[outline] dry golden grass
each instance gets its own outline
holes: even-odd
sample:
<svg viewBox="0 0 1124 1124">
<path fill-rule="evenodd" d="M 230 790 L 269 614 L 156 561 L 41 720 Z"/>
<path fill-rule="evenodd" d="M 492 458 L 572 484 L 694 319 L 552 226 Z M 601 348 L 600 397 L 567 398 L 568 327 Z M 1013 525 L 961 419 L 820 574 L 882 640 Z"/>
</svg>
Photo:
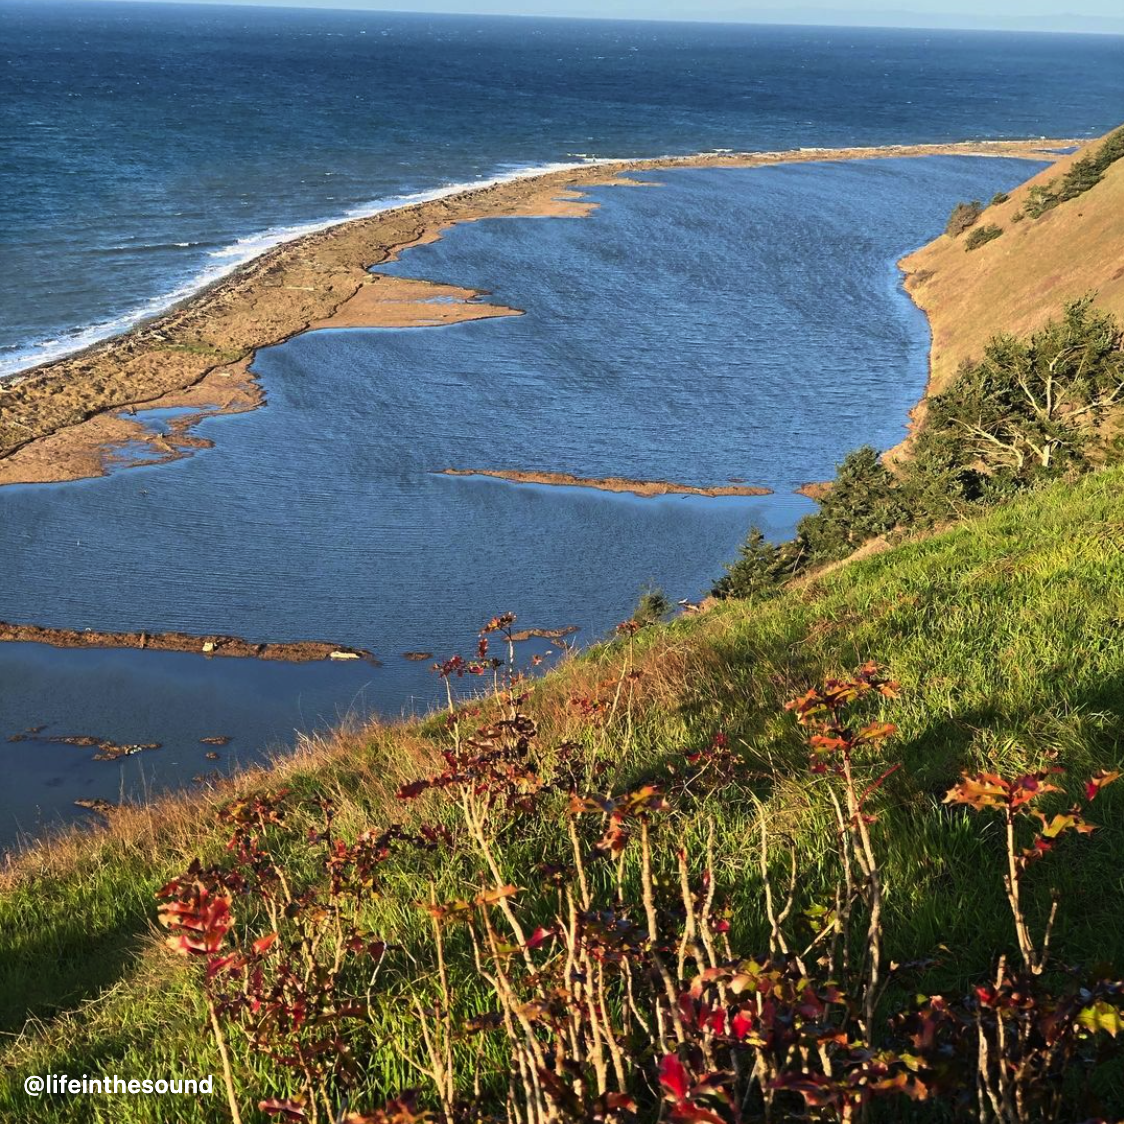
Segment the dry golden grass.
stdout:
<svg viewBox="0 0 1124 1124">
<path fill-rule="evenodd" d="M 1112 165 L 1099 185 L 1077 198 L 1064 203 L 1036 219 L 1011 221 L 1023 207 L 1031 186 L 1062 177 L 1077 160 L 1102 143 L 1103 137 L 1061 160 L 1013 191 L 1007 201 L 988 207 L 980 221 L 1001 227 L 1004 235 L 968 254 L 963 239 L 944 235 L 903 259 L 901 265 L 908 275 L 906 286 L 914 300 L 927 313 L 933 333 L 929 393 L 938 393 L 947 386 L 964 360 L 977 360 L 999 324 L 1005 332 L 1023 336 L 1039 328 L 1067 302 L 1095 290 L 1098 306 L 1124 319 L 1124 160 Z"/>
</svg>

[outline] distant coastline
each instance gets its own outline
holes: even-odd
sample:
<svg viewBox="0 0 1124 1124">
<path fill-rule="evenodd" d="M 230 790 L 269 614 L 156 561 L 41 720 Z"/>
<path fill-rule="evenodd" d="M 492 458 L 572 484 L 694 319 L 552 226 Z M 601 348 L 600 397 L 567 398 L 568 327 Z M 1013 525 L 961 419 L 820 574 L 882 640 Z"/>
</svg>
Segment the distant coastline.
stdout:
<svg viewBox="0 0 1124 1124">
<path fill-rule="evenodd" d="M 524 174 L 349 220 L 278 245 L 151 320 L 75 354 L 9 377 L 0 387 L 0 484 L 64 481 L 102 475 L 127 446 L 152 446 L 162 460 L 184 455 L 207 442 L 186 432 L 203 417 L 253 409 L 265 400 L 249 368 L 256 351 L 310 330 L 343 327 L 421 327 L 521 312 L 487 302 L 484 292 L 370 272 L 373 267 L 395 260 L 404 249 L 436 240 L 455 223 L 502 217 L 583 217 L 597 206 L 582 195 L 581 188 L 638 184 L 627 173 L 684 167 L 753 167 L 779 164 L 943 155 L 999 156 L 1044 159 L 1078 141 L 1038 138 L 1026 140 L 743 153 L 721 152 L 640 160 L 602 161 Z M 130 414 L 139 408 L 190 408 L 171 441 Z"/>
</svg>

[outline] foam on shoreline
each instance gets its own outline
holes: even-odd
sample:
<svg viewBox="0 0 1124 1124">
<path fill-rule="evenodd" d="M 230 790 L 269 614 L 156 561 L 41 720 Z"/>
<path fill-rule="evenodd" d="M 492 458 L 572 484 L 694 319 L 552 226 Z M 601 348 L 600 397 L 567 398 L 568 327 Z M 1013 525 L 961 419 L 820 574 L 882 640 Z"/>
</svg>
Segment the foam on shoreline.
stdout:
<svg viewBox="0 0 1124 1124">
<path fill-rule="evenodd" d="M 244 236 L 205 255 L 216 263 L 195 272 L 184 282 L 116 317 L 63 332 L 58 337 L 27 345 L 10 356 L 0 358 L 0 382 L 24 375 L 38 368 L 74 355 L 162 315 L 228 277 L 272 249 L 347 222 L 371 217 L 403 207 L 430 202 L 525 179 L 623 161 L 593 157 L 577 162 L 557 162 L 521 167 L 480 180 L 456 182 L 429 190 L 385 197 L 352 208 L 327 219 L 270 228 Z M 186 248 L 199 243 L 175 243 Z"/>
</svg>

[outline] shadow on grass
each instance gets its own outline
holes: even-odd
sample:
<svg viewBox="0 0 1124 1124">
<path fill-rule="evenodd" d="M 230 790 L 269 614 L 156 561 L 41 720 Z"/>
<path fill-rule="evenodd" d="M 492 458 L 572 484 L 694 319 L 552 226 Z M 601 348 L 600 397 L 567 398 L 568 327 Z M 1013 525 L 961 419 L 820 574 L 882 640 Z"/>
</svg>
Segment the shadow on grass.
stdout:
<svg viewBox="0 0 1124 1124">
<path fill-rule="evenodd" d="M 0 1034 L 17 1033 L 29 1018 L 48 1018 L 79 1006 L 119 980 L 136 959 L 151 924 L 147 900 L 139 898 L 123 911 L 119 911 L 115 922 L 104 929 L 87 923 L 85 918 L 77 917 L 70 923 L 52 926 L 50 940 L 40 943 L 30 932 L 14 940 L 10 935 L 0 943 Z"/>
</svg>

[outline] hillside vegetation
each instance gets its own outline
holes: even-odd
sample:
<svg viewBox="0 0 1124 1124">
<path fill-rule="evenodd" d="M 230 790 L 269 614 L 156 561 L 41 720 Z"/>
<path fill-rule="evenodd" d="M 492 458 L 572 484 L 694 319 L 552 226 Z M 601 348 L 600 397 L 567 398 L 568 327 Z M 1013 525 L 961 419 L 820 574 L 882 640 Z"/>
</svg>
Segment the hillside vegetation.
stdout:
<svg viewBox="0 0 1124 1124">
<path fill-rule="evenodd" d="M 1026 339 L 1003 333 L 989 340 L 979 361 L 965 363 L 946 389 L 926 400 L 924 422 L 909 440 L 908 455 L 882 456 L 869 445 L 853 451 L 838 465 L 834 480 L 819 486 L 819 509 L 799 521 L 791 540 L 770 543 L 758 528 L 751 528 L 738 555 L 711 589 L 716 598 L 767 596 L 794 579 L 930 527 L 969 517 L 1025 491 L 1124 461 L 1121 415 L 1124 410 L 1124 332 L 1114 317 L 1096 308 L 1091 295 L 1075 300 Z"/>
<path fill-rule="evenodd" d="M 376 729 L 308 750 L 275 776 L 248 777 L 224 818 L 215 809 L 237 791 L 126 817 L 115 832 L 33 853 L 11 874 L 0 898 L 0 1014 L 11 1037 L 4 1046 L 0 1119 L 26 1121 L 214 1121 L 228 1119 L 218 1040 L 226 1046 L 240 1119 L 329 1119 L 344 1106 L 367 1113 L 410 1087 L 421 1095 L 364 1120 L 406 1120 L 444 1105 L 461 1118 L 543 1119 L 530 1097 L 552 1106 L 552 1119 L 655 1119 L 661 1099 L 669 1119 L 756 1120 L 766 1110 L 760 1086 L 731 1107 L 718 1075 L 775 1065 L 770 1118 L 842 1118 L 864 1114 L 825 1080 L 814 1040 L 835 1059 L 836 1073 L 886 1085 L 873 1106 L 891 1120 L 967 1118 L 975 1090 L 942 1085 L 939 1058 L 910 1039 L 911 995 L 960 997 L 996 978 L 997 958 L 1056 997 L 1124 965 L 1122 784 L 1096 795 L 1091 836 L 1063 830 L 1025 875 L 1025 922 L 1039 945 L 1054 894 L 1059 906 L 1046 969 L 1028 976 L 1004 886 L 1003 820 L 942 802 L 964 769 L 1057 784 L 1044 807 L 1051 816 L 1085 800 L 1085 782 L 1120 768 L 1124 745 L 1124 471 L 1110 470 L 1034 491 L 970 523 L 856 563 L 765 602 L 731 600 L 706 614 L 623 634 L 526 689 L 519 682 L 455 721 Z M 1116 1042 L 1117 994 L 1104 982 L 1071 1006 L 1066 1079 L 1041 1058 L 1027 1060 L 1042 1095 L 1051 1097 L 1003 1120 L 1084 1119 L 1124 1112 L 1124 1082 L 1102 1055 Z M 784 1060 L 717 1030 L 679 1038 L 644 933 L 657 924 L 673 991 L 708 973 L 715 986 L 803 1009 L 783 1026 L 805 1044 Z M 832 808 L 848 791 L 833 751 L 818 752 L 784 703 L 803 697 L 805 722 L 817 722 L 805 692 L 872 659 L 884 670 L 858 676 L 860 722 L 846 721 L 882 900 L 875 934 L 862 842 Z M 575 975 L 606 972 L 604 1023 L 616 1027 L 623 1062 L 601 1045 L 605 1087 L 621 1095 L 600 1097 L 585 1023 L 574 1033 L 584 1057 L 542 1059 L 569 1090 L 512 1092 L 526 1078 L 527 1032 L 503 1023 L 533 1009 L 544 1050 L 570 1023 Z M 25 1097 L 20 1082 L 25 1073 L 215 1074 L 216 1094 L 197 1100 L 147 1096 Z M 156 890 L 177 875 L 164 900 L 173 935 L 202 951 L 185 959 L 155 935 Z M 620 964 L 634 964 L 631 986 L 647 1032 L 630 1023 Z M 266 987 L 273 1023 L 239 1005 L 255 987 Z M 587 966 L 565 969 L 579 913 Z M 552 1016 L 536 998 L 528 962 L 559 1004 Z M 319 933 L 315 986 L 297 969 Z M 300 1001 L 316 1016 L 301 1027 L 277 1012 Z M 872 941 L 882 945 L 880 981 L 869 985 Z M 841 894 L 841 844 L 850 858 L 851 895 Z M 855 997 L 853 1009 L 825 981 L 833 977 Z M 285 787 L 282 801 L 249 797 Z M 207 1002 L 223 1025 L 216 1040 Z M 503 639 L 503 619 L 485 637 Z"/>
<path fill-rule="evenodd" d="M 982 226 L 994 226 L 1003 233 L 966 254 L 964 237 L 946 234 L 901 260 L 909 293 L 928 316 L 933 333 L 930 393 L 944 391 L 964 361 L 977 361 L 997 328 L 1022 337 L 1039 329 L 1064 304 L 1094 292 L 1099 309 L 1124 318 L 1124 160 L 1114 159 L 1093 188 L 1089 178 L 1082 180 L 1085 190 L 1034 215 L 1033 196 L 1058 189 L 1068 174 L 1110 144 L 1124 152 L 1124 128 L 1083 147 L 988 206 L 977 219 Z M 962 220 L 953 227 L 959 236 L 967 229 Z"/>
</svg>

